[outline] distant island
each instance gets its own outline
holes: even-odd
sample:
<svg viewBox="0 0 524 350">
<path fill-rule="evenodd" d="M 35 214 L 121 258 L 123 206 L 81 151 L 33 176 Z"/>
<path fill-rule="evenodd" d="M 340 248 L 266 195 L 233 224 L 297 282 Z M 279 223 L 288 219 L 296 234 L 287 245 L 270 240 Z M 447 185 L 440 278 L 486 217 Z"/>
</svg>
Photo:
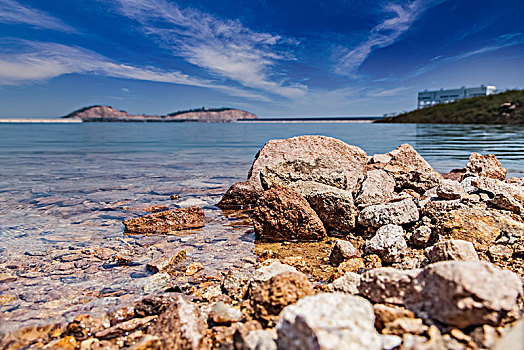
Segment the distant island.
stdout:
<svg viewBox="0 0 524 350">
<path fill-rule="evenodd" d="M 375 121 L 377 123 L 428 123 L 451 124 L 524 124 L 524 90 L 509 90 L 502 93 L 459 100 L 451 103 L 440 104 L 420 109 L 390 117 L 386 117 Z"/>
<path fill-rule="evenodd" d="M 85 122 L 232 122 L 240 120 L 248 120 L 259 119 L 256 115 L 246 111 L 232 108 L 203 108 L 180 111 L 164 115 L 133 115 L 121 110 L 117 110 L 112 107 L 108 106 L 95 105 L 81 108 L 70 113 L 62 118 L 79 119 Z"/>
</svg>

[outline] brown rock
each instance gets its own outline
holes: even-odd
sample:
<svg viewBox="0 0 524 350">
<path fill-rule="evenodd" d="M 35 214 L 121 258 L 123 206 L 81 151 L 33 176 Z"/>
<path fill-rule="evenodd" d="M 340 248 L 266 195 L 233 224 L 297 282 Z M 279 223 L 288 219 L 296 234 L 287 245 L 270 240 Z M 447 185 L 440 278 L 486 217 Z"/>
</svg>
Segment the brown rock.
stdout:
<svg viewBox="0 0 524 350">
<path fill-rule="evenodd" d="M 333 276 L 333 279 L 337 279 L 343 276 L 345 273 L 350 272 L 357 273 L 361 268 L 365 268 L 365 264 L 362 258 L 358 257 L 354 257 L 340 263 L 335 272 Z"/>
<path fill-rule="evenodd" d="M 173 256 L 166 256 L 158 257 L 147 263 L 147 268 L 154 272 L 171 272 L 175 270 L 181 262 L 185 260 L 187 256 L 186 255 L 186 251 L 187 250 L 183 249 Z"/>
<path fill-rule="evenodd" d="M 204 214 L 201 208 L 195 207 L 188 207 L 151 214 L 136 218 L 129 219 L 124 221 L 125 229 L 125 233 L 140 234 L 165 234 L 174 231 L 195 228 L 199 228 L 204 226 Z"/>
<path fill-rule="evenodd" d="M 479 259 L 477 254 L 472 243 L 467 241 L 459 240 L 446 240 L 448 241 L 439 242 L 432 246 L 425 249 L 424 252 L 426 256 L 431 262 L 435 262 L 448 260 L 469 261 L 478 261 Z"/>
<path fill-rule="evenodd" d="M 143 318 L 134 318 L 117 324 L 109 328 L 99 331 L 95 333 L 95 337 L 99 339 L 105 339 L 103 340 L 112 339 L 121 336 L 124 334 L 134 330 L 139 329 L 148 328 L 146 327 L 158 317 L 156 316 L 148 316 Z"/>
<path fill-rule="evenodd" d="M 253 209 L 257 200 L 263 192 L 261 185 L 258 189 L 254 184 L 253 185 L 254 181 L 248 181 L 244 182 L 238 182 L 232 185 L 226 192 L 217 206 L 222 209 L 247 210 Z"/>
<path fill-rule="evenodd" d="M 158 315 L 166 311 L 175 300 L 178 296 L 178 294 L 170 294 L 166 293 L 165 295 L 161 295 L 149 297 L 144 298 L 137 303 L 134 306 L 136 317 L 143 317 L 155 315 Z"/>
<path fill-rule="evenodd" d="M 512 320 L 514 316 L 508 316 L 514 313 L 519 314 L 518 299 L 522 297 L 522 283 L 518 275 L 506 270 L 502 270 L 487 262 L 471 261 L 443 261 L 426 266 L 416 279 L 416 287 L 405 300 L 411 310 L 424 313 L 433 319 L 448 325 L 460 328 L 485 324 L 496 326 L 500 325 L 507 317 Z"/>
<path fill-rule="evenodd" d="M 401 317 L 394 320 L 386 325 L 382 332 L 383 334 L 398 335 L 403 335 L 404 333 L 417 334 L 421 334 L 427 331 L 428 327 L 423 324 L 423 320 L 418 318 Z"/>
<path fill-rule="evenodd" d="M 67 334 L 73 336 L 78 340 L 83 340 L 88 338 L 103 328 L 102 322 L 98 319 L 91 316 L 87 314 L 82 314 L 75 317 L 72 322 L 69 323 L 67 327 Z"/>
<path fill-rule="evenodd" d="M 394 194 L 395 182 L 394 178 L 390 176 L 383 170 L 372 170 L 367 172 L 366 177 L 361 186 L 356 199 L 356 204 L 361 205 L 374 205 L 386 203 L 392 199 Z"/>
<path fill-rule="evenodd" d="M 43 348 L 43 349 L 68 350 L 75 350 L 77 347 L 77 342 L 74 336 L 66 336 L 66 337 L 59 339 L 58 339 L 47 344 Z"/>
<path fill-rule="evenodd" d="M 413 189 L 420 193 L 421 193 L 437 185 L 440 179 L 440 174 L 433 169 L 424 159 L 421 155 L 417 152 L 408 144 L 403 144 L 396 149 L 388 153 L 388 154 L 392 159 L 385 165 L 384 170 L 395 179 L 397 188 L 401 189 L 408 188 Z"/>
<path fill-rule="evenodd" d="M 262 326 L 259 322 L 255 320 L 250 320 L 252 321 L 248 321 L 238 328 L 233 336 L 235 349 L 242 350 L 253 350 L 247 346 L 248 343 L 247 338 L 250 332 L 256 330 L 262 330 Z"/>
<path fill-rule="evenodd" d="M 148 328 L 147 333 L 158 337 L 162 344 L 162 348 L 169 349 L 193 350 L 200 349 L 208 349 L 209 347 L 205 340 L 206 328 L 206 324 L 197 307 L 190 302 L 184 299 L 181 295 L 173 296 L 173 301 L 169 307 L 158 317 L 157 321 Z"/>
<path fill-rule="evenodd" d="M 337 240 L 334 245 L 329 258 L 330 262 L 333 266 L 337 266 L 344 261 L 357 256 L 358 252 L 354 246 L 349 241 L 341 240 Z"/>
<path fill-rule="evenodd" d="M 500 242 L 515 243 L 523 239 L 522 232 L 524 232 L 524 222 L 521 218 L 498 211 L 494 210 L 486 210 L 478 208 L 465 208 L 442 213 L 436 219 L 437 221 L 435 226 L 436 230 L 440 236 L 455 239 L 468 241 L 472 242 L 477 251 L 485 252 L 491 245 Z"/>
<path fill-rule="evenodd" d="M 511 211 L 518 214 L 524 213 L 524 191 L 518 186 L 506 183 L 499 180 L 483 177 L 472 180 L 472 185 L 480 190 L 489 194 L 491 199 L 489 201 L 494 207 Z"/>
<path fill-rule="evenodd" d="M 315 294 L 314 287 L 304 274 L 292 272 L 284 272 L 272 277 L 267 281 L 261 283 L 250 291 L 250 301 L 257 319 L 266 323 L 270 323 L 275 320 L 285 306 L 296 303 L 300 299 L 306 296 Z"/>
<path fill-rule="evenodd" d="M 404 308 L 396 306 L 390 306 L 383 304 L 374 304 L 375 322 L 375 326 L 380 332 L 388 324 L 399 318 L 414 318 L 415 316 L 413 312 Z"/>
<path fill-rule="evenodd" d="M 311 207 L 317 214 L 326 228 L 340 232 L 349 233 L 355 226 L 356 218 L 358 214 L 357 209 L 354 204 L 352 192 L 348 191 L 316 182 L 310 181 L 296 181 L 287 187 L 294 190 L 303 196 L 307 200 Z"/>
<path fill-rule="evenodd" d="M 507 260 L 512 257 L 512 250 L 506 246 L 504 245 L 495 245 L 491 247 L 490 247 L 488 251 L 488 254 L 492 262 Z"/>
<path fill-rule="evenodd" d="M 503 168 L 497 158 L 493 154 L 483 155 L 476 153 L 471 153 L 468 164 L 466 166 L 467 173 L 477 176 L 487 177 L 495 179 L 504 180 L 506 177 L 507 169 Z"/>
<path fill-rule="evenodd" d="M 442 179 L 437 187 L 437 194 L 438 196 L 446 199 L 451 200 L 457 199 L 466 194 L 463 188 L 458 181 L 451 180 L 447 179 Z"/>
<path fill-rule="evenodd" d="M 326 235 L 325 229 L 320 219 L 304 198 L 296 192 L 287 188 L 276 185 L 272 188 L 264 192 L 257 202 L 256 207 L 252 215 L 256 236 L 260 239 L 274 241 L 290 240 L 313 241 L 323 239 Z"/>
</svg>

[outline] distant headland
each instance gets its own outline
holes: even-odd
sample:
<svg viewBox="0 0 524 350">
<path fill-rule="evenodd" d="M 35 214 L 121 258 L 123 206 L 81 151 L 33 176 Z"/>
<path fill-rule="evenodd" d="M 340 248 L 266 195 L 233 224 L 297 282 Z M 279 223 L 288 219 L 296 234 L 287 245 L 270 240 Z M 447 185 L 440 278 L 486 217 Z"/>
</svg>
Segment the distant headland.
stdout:
<svg viewBox="0 0 524 350">
<path fill-rule="evenodd" d="M 134 115 L 122 110 L 117 110 L 112 107 L 108 106 L 95 105 L 81 108 L 70 113 L 62 118 L 71 119 L 78 119 L 84 122 L 233 122 L 241 120 L 250 120 L 259 119 L 256 115 L 246 111 L 232 108 L 203 108 L 180 111 L 164 115 Z"/>
<path fill-rule="evenodd" d="M 374 122 L 383 123 L 427 123 L 450 124 L 524 124 L 524 90 L 510 90 L 501 93 L 458 100 L 454 102 L 438 104 L 433 106 L 419 109 L 391 117 L 386 117 Z"/>
</svg>

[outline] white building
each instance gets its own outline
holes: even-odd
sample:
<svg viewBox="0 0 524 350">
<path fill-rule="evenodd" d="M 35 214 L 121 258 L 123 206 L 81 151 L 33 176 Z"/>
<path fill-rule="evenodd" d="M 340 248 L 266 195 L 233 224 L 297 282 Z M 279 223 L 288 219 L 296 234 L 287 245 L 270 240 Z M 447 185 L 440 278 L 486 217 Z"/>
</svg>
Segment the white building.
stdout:
<svg viewBox="0 0 524 350">
<path fill-rule="evenodd" d="M 482 85 L 479 87 L 468 88 L 464 87 L 456 89 L 450 89 L 446 90 L 442 89 L 434 91 L 427 91 L 427 90 L 418 93 L 418 108 L 422 108 L 442 103 L 454 102 L 455 100 L 478 96 L 483 96 L 492 94 L 496 93 L 496 86 L 488 86 Z"/>
</svg>

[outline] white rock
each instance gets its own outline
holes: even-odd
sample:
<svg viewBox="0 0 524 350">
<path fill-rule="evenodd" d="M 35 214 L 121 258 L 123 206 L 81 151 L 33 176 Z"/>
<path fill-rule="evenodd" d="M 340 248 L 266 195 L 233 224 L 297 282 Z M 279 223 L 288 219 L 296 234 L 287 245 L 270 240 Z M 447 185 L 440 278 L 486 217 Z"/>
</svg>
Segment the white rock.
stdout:
<svg viewBox="0 0 524 350">
<path fill-rule="evenodd" d="M 360 297 L 337 293 L 322 293 L 314 296 L 303 298 L 294 305 L 287 306 L 282 312 L 276 327 L 278 335 L 277 343 L 279 349 L 326 350 L 358 350 L 362 349 L 377 350 L 383 349 L 383 343 L 381 337 L 374 328 L 374 313 L 371 303 Z"/>
<path fill-rule="evenodd" d="M 396 225 L 390 224 L 380 227 L 377 231 L 374 237 L 369 240 L 365 243 L 365 252 L 379 255 L 384 262 L 392 262 L 399 261 L 402 253 L 407 249 L 407 244 L 404 235 L 403 227 Z"/>
<path fill-rule="evenodd" d="M 390 224 L 400 225 L 416 221 L 419 219 L 419 211 L 417 206 L 412 199 L 407 199 L 389 204 L 368 206 L 361 211 L 358 217 L 358 222 L 364 226 L 369 226 L 378 227 Z"/>
</svg>

